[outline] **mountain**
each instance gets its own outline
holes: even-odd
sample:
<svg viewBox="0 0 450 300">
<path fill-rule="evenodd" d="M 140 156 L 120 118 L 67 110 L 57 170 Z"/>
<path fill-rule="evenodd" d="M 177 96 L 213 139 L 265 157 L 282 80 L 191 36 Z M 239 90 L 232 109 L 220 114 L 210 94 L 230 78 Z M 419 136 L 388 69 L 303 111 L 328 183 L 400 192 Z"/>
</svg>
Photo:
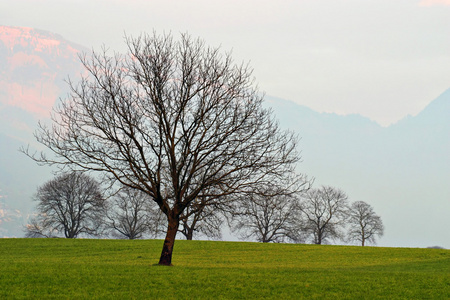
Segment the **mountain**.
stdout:
<svg viewBox="0 0 450 300">
<path fill-rule="evenodd" d="M 372 205 L 385 224 L 385 236 L 379 241 L 382 246 L 417 246 L 424 247 L 435 244 L 450 248 L 450 234 L 443 228 L 450 228 L 450 219 L 447 215 L 450 210 L 450 130 L 450 89 L 430 103 L 418 116 L 410 116 L 387 128 L 358 115 L 341 116 L 334 114 L 319 113 L 289 101 L 275 98 L 269 98 L 266 105 L 271 106 L 280 121 L 281 127 L 296 131 L 301 138 L 300 145 L 303 161 L 298 167 L 299 171 L 316 178 L 315 185 L 329 185 L 341 188 L 348 194 L 350 201 L 362 200 Z"/>
<path fill-rule="evenodd" d="M 84 71 L 79 61 L 78 54 L 88 49 L 65 40 L 61 36 L 44 31 L 30 28 L 0 26 L 0 236 L 21 236 L 23 226 L 33 206 L 32 196 L 37 186 L 50 178 L 50 170 L 44 167 L 40 168 L 30 159 L 17 150 L 21 147 L 25 147 L 29 144 L 33 147 L 37 146 L 33 136 L 38 120 L 43 119 L 48 119 L 52 108 L 59 97 L 64 97 L 68 91 L 67 84 L 63 81 L 69 76 L 74 79 Z"/>
<path fill-rule="evenodd" d="M 44 31 L 30 28 L 0 26 L 0 132 L 12 136 L 28 139 L 27 133 L 33 132 L 37 119 L 48 117 L 56 100 L 68 93 L 67 84 L 63 81 L 69 76 L 73 78 L 78 76 L 84 71 L 79 62 L 78 54 L 88 49 L 65 40 L 61 36 Z"/>
<path fill-rule="evenodd" d="M 298 149 L 302 151 L 302 161 L 298 166 L 298 171 L 315 178 L 314 186 L 329 185 L 340 188 L 347 193 L 351 202 L 362 200 L 372 205 L 385 224 L 385 235 L 379 241 L 380 246 L 424 247 L 438 245 L 450 249 L 450 219 L 447 215 L 450 210 L 450 154 L 450 89 L 432 102 L 417 116 L 410 116 L 387 128 L 359 115 L 344 116 L 330 113 L 319 113 L 293 102 L 273 97 L 266 97 L 265 105 L 272 108 L 282 127 L 296 132 L 301 138 Z M 76 79 L 83 71 L 76 55 L 87 49 L 70 42 L 55 34 L 32 29 L 0 26 L 0 236 L 22 236 L 21 230 L 33 208 L 32 196 L 38 186 L 51 178 L 51 170 L 46 167 L 40 167 L 17 150 L 28 144 L 36 148 L 32 133 L 36 127 L 38 119 L 45 120 L 56 100 L 67 93 L 67 86 L 64 80 L 68 76 Z"/>
</svg>

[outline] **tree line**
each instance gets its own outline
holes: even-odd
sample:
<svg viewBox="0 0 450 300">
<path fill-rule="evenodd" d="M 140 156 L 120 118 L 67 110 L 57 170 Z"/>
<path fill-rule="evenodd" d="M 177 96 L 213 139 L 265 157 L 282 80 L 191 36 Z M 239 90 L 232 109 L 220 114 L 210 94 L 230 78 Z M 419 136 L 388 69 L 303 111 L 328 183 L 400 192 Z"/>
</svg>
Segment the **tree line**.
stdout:
<svg viewBox="0 0 450 300">
<path fill-rule="evenodd" d="M 226 220 L 234 230 L 262 241 L 309 240 L 320 243 L 340 236 L 343 214 L 339 205 L 346 197 L 327 188 L 309 189 L 311 181 L 295 170 L 301 157 L 297 148 L 298 138 L 293 132 L 281 130 L 271 110 L 263 107 L 263 94 L 259 92 L 248 64 L 234 62 L 230 53 L 224 53 L 218 48 L 208 46 L 201 40 L 182 33 L 180 40 L 174 40 L 170 34 L 161 35 L 152 34 L 124 38 L 129 51 L 125 54 L 109 54 L 107 50 L 80 55 L 80 59 L 86 70 L 79 81 L 67 80 L 71 92 L 54 107 L 51 125 L 40 123 L 34 137 L 49 151 L 34 153 L 27 148 L 21 150 L 41 165 L 56 166 L 61 172 L 70 170 L 39 188 L 37 194 L 39 214 L 31 222 L 29 232 L 51 236 L 60 231 L 68 238 L 83 234 L 91 235 L 106 225 L 118 235 L 135 238 L 141 236 L 149 227 L 157 233 L 163 226 L 164 240 L 159 264 L 170 266 L 177 232 L 191 239 L 197 231 L 211 238 L 219 237 L 221 226 Z M 82 189 L 93 188 L 89 193 L 75 192 L 74 187 L 65 190 L 53 187 L 62 182 L 71 185 L 84 181 Z M 97 174 L 111 195 L 102 197 L 97 183 L 85 174 Z M 62 195 L 65 202 L 58 202 L 50 193 Z M 308 201 L 297 201 L 302 191 Z M 330 206 L 322 209 L 322 202 Z"/>
<path fill-rule="evenodd" d="M 192 240 L 194 236 L 201 235 L 210 239 L 221 239 L 222 231 L 226 225 L 243 240 L 254 240 L 265 243 L 272 242 L 286 242 L 323 244 L 337 241 L 350 242 L 357 242 L 364 246 L 369 242 L 374 243 L 376 238 L 382 236 L 384 228 L 381 219 L 367 202 L 359 201 L 349 204 L 346 194 L 342 190 L 328 186 L 317 188 L 311 188 L 289 194 L 285 191 L 270 196 L 269 192 L 245 194 L 225 205 L 219 206 L 214 202 L 208 203 L 199 198 L 181 216 L 178 231 L 188 240 Z M 99 182 L 90 176 L 79 172 L 72 172 L 59 175 L 38 188 L 36 195 L 37 212 L 25 229 L 27 237 L 58 237 L 75 238 L 79 236 L 89 236 L 133 239 L 162 237 L 167 221 L 161 212 L 153 207 L 148 195 L 138 190 L 124 187 L 112 195 L 106 197 Z"/>
</svg>

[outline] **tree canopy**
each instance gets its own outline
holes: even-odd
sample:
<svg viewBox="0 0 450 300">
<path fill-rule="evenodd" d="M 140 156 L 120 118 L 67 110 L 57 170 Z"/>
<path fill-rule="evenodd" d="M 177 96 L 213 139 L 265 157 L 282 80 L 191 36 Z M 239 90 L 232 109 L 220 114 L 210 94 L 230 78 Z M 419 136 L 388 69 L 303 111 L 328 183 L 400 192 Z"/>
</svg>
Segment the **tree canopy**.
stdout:
<svg viewBox="0 0 450 300">
<path fill-rule="evenodd" d="M 229 53 L 222 54 L 219 48 L 207 47 L 203 41 L 183 34 L 177 42 L 170 35 L 144 34 L 136 38 L 126 38 L 129 53 L 110 56 L 106 50 L 81 56 L 81 60 L 88 73 L 79 83 L 69 82 L 72 93 L 54 110 L 52 127 L 41 124 L 36 134 L 37 140 L 51 150 L 53 156 L 28 154 L 39 162 L 77 169 L 101 172 L 111 183 L 139 190 L 147 194 L 166 216 L 169 223 L 159 264 L 170 265 L 175 238 L 183 212 L 199 197 L 213 199 L 217 202 L 239 192 L 250 192 L 255 185 L 270 184 L 274 177 L 292 173 L 295 163 L 301 158 L 296 150 L 297 138 L 293 133 L 281 131 L 271 111 L 262 107 L 263 97 L 254 84 L 250 66 L 243 64 L 235 64 Z"/>
<path fill-rule="evenodd" d="M 99 183 L 91 177 L 85 174 L 77 172 L 70 172 L 68 173 L 63 173 L 39 187 L 35 196 L 38 203 L 37 208 L 38 214 L 31 221 L 26 230 L 26 236 L 31 237 L 57 237 L 62 234 L 67 238 L 77 238 L 80 234 L 95 235 L 99 234 L 105 209 L 105 200 L 102 194 Z"/>
</svg>

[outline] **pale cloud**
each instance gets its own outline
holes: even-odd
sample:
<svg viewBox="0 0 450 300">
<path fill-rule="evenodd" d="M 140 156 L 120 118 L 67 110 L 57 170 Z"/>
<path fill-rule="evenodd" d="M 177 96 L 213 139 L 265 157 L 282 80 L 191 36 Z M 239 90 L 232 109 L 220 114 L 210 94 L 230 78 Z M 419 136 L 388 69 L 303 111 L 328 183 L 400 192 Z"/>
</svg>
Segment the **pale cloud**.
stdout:
<svg viewBox="0 0 450 300">
<path fill-rule="evenodd" d="M 419 4 L 419 6 L 433 6 L 437 5 L 450 6 L 450 0 L 422 0 Z"/>
</svg>

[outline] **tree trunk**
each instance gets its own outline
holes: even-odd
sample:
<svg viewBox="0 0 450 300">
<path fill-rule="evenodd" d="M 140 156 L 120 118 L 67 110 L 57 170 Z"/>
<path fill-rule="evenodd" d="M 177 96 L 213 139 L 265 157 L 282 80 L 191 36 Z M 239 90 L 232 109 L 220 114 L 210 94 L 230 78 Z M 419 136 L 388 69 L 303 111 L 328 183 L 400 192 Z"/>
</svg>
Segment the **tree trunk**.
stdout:
<svg viewBox="0 0 450 300">
<path fill-rule="evenodd" d="M 193 238 L 193 231 L 194 230 L 191 229 L 187 230 L 186 239 L 188 240 L 192 240 Z"/>
<path fill-rule="evenodd" d="M 322 243 L 322 234 L 319 232 L 317 236 L 316 241 L 315 241 L 317 245 L 321 245 Z"/>
<path fill-rule="evenodd" d="M 183 230 L 180 232 L 185 236 L 186 240 L 191 240 L 193 239 L 193 235 L 194 229 L 193 231 L 194 226 L 193 224 L 190 228 L 189 225 L 188 227 L 187 220 L 184 220 L 183 225 Z"/>
<path fill-rule="evenodd" d="M 162 252 L 160 258 L 159 265 L 162 265 L 171 266 L 172 254 L 176 235 L 178 230 L 179 222 L 179 217 L 170 217 L 169 215 L 168 220 L 168 227 L 166 235 L 163 246 Z"/>
</svg>

